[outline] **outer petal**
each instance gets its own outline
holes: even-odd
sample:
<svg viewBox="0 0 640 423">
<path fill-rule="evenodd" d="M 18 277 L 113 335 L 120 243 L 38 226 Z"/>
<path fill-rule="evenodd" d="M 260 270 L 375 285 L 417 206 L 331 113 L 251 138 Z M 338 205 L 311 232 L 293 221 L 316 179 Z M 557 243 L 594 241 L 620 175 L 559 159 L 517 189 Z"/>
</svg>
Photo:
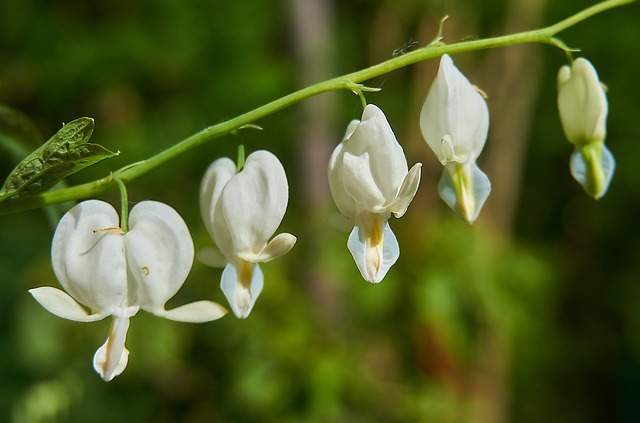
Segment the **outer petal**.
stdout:
<svg viewBox="0 0 640 423">
<path fill-rule="evenodd" d="M 208 168 L 203 178 L 200 189 L 200 208 L 203 221 L 207 230 L 222 253 L 230 256 L 233 252 L 233 243 L 230 235 L 226 227 L 226 223 L 223 216 L 219 211 L 218 206 L 220 196 L 224 188 L 228 182 L 237 172 L 235 163 L 230 158 L 222 158 L 213 162 Z M 215 225 L 218 229 L 214 230 Z M 218 224 L 214 225 L 217 220 Z"/>
<path fill-rule="evenodd" d="M 114 317 L 106 342 L 96 351 L 93 362 L 94 368 L 105 381 L 110 381 L 115 377 L 122 373 L 128 362 L 129 351 L 125 347 L 126 336 L 129 325 L 129 317 Z"/>
<path fill-rule="evenodd" d="M 240 261 L 234 265 L 230 264 L 223 270 L 221 281 L 221 288 L 227 299 L 235 315 L 239 318 L 246 318 L 250 313 L 254 305 L 257 298 L 263 289 L 264 281 L 262 272 L 258 264 L 244 261 Z"/>
<path fill-rule="evenodd" d="M 123 237 L 119 227 L 119 218 L 114 208 L 106 202 L 95 200 L 89 200 L 76 205 L 65 214 L 59 223 L 53 238 L 51 254 L 53 269 L 62 286 L 75 299 L 102 315 L 110 314 L 125 301 L 127 293 L 127 282 L 125 258 L 123 252 Z"/>
<path fill-rule="evenodd" d="M 404 152 L 397 140 L 384 114 L 377 106 L 370 104 L 365 107 L 361 121 L 349 139 L 345 141 L 345 148 L 343 160 L 343 178 L 345 191 L 362 207 L 373 212 L 383 211 L 383 206 L 396 198 L 399 188 L 407 173 L 408 169 Z"/>
<path fill-rule="evenodd" d="M 391 230 L 387 220 L 383 215 L 369 215 L 360 216 L 358 225 L 354 227 L 348 239 L 348 248 L 352 255 L 363 278 L 367 281 L 373 283 L 379 283 L 384 277 L 393 264 L 398 260 L 400 252 L 397 239 Z"/>
<path fill-rule="evenodd" d="M 345 191 L 344 182 L 343 162 L 345 149 L 345 141 L 349 139 L 358 126 L 360 120 L 352 120 L 349 124 L 343 140 L 334 150 L 330 158 L 328 166 L 328 179 L 329 185 L 335 204 L 342 214 L 352 219 L 355 219 L 356 211 L 356 200 Z"/>
<path fill-rule="evenodd" d="M 239 254 L 239 257 L 244 260 L 252 262 L 266 262 L 277 258 L 287 253 L 292 249 L 298 239 L 290 233 L 283 233 L 274 237 L 259 254 Z"/>
<path fill-rule="evenodd" d="M 491 189 L 489 178 L 476 166 L 475 162 L 461 165 L 456 163 L 448 163 L 446 166 L 438 186 L 439 193 L 441 197 L 456 213 L 470 223 L 473 223 L 477 218 L 481 209 L 489 194 Z"/>
<path fill-rule="evenodd" d="M 152 201 L 146 201 L 138 204 L 133 208 L 130 214 L 130 230 L 125 236 L 125 240 L 128 274 L 129 278 L 136 283 L 136 289 L 131 289 L 129 303 L 138 305 L 148 311 L 164 310 L 164 304 L 180 289 L 192 267 L 194 256 L 194 250 L 193 243 L 185 222 L 174 209 L 163 203 Z"/>
<path fill-rule="evenodd" d="M 417 192 L 419 186 L 421 174 L 421 163 L 416 163 L 410 170 L 404 178 L 396 199 L 390 204 L 386 208 L 388 211 L 393 212 L 397 219 L 405 214 L 408 207 Z"/>
<path fill-rule="evenodd" d="M 489 115 L 486 102 L 464 75 L 457 69 L 448 55 L 442 55 L 439 70 L 435 81 L 431 88 L 423 106 L 420 117 L 420 126 L 425 139 L 438 158 L 443 164 L 450 161 L 461 163 L 473 161 L 478 157 L 485 143 L 488 131 Z M 443 143 L 446 134 L 450 137 L 448 142 Z"/>
<path fill-rule="evenodd" d="M 90 322 L 103 319 L 107 315 L 101 314 L 90 314 L 68 294 L 58 289 L 50 287 L 42 287 L 29 290 L 33 297 L 48 311 L 60 317 L 71 320 L 82 322 Z"/>
<path fill-rule="evenodd" d="M 220 205 L 226 224 L 224 229 L 219 226 L 217 218 L 213 231 L 217 235 L 224 230 L 228 230 L 233 240 L 234 249 L 235 253 L 248 253 L 259 254 L 263 249 L 280 224 L 286 210 L 288 202 L 288 185 L 284 169 L 277 157 L 268 151 L 261 150 L 255 152 L 248 157 L 243 170 L 229 181 L 222 192 L 220 199 Z"/>
<path fill-rule="evenodd" d="M 590 62 L 582 58 L 577 58 L 571 67 L 563 65 L 558 74 L 558 105 L 562 126 L 566 136 L 570 142 L 579 146 L 589 142 L 602 142 L 606 135 L 606 119 L 608 111 L 608 104 L 604 90 L 600 82 L 596 71 Z"/>
<path fill-rule="evenodd" d="M 154 311 L 154 314 L 169 319 L 177 321 L 195 323 L 200 323 L 215 320 L 220 318 L 227 314 L 227 310 L 219 304 L 211 301 L 197 301 L 169 310 L 158 310 Z"/>
</svg>

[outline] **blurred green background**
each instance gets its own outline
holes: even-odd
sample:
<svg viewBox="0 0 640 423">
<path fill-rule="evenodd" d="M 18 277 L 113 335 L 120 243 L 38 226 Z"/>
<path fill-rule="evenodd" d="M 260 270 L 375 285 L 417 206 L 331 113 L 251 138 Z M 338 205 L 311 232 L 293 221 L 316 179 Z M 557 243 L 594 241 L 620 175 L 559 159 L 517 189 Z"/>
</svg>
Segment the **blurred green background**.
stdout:
<svg viewBox="0 0 640 423">
<path fill-rule="evenodd" d="M 328 158 L 350 120 L 362 113 L 359 98 L 347 92 L 324 94 L 257 122 L 264 131 L 243 131 L 240 136 L 249 151 L 267 147 L 282 159 L 291 182 L 289 210 L 280 230 L 298 235 L 298 245 L 285 257 L 263 265 L 265 288 L 248 320 L 227 317 L 200 325 L 171 322 L 140 312 L 132 321 L 127 344 L 132 356 L 124 374 L 105 384 L 91 368 L 92 353 L 103 343 L 110 322 L 79 324 L 50 315 L 27 294 L 28 288 L 57 284 L 48 259 L 53 226 L 41 210 L 0 217 L 0 421 L 15 422 L 529 422 L 640 422 L 640 244 L 637 224 L 640 211 L 638 97 L 640 4 L 602 14 L 560 35 L 567 44 L 581 48 L 609 89 L 608 145 L 619 165 L 607 196 L 597 202 L 587 197 L 568 172 L 570 145 L 565 141 L 557 117 L 555 75 L 566 60 L 562 51 L 546 46 L 520 46 L 453 57 L 460 69 L 490 96 L 491 130 L 480 164 L 492 180 L 493 191 L 477 223 L 471 226 L 456 217 L 437 197 L 436 184 L 442 169 L 419 135 L 419 110 L 437 69 L 437 61 L 421 63 L 368 82 L 383 89 L 367 98 L 384 109 L 410 161 L 425 164 L 420 191 L 403 219 L 391 221 L 403 254 L 381 285 L 363 282 L 346 248 L 346 235 L 326 223 L 334 212 L 324 172 Z M 155 153 L 209 125 L 237 115 L 311 83 L 369 66 L 432 40 L 441 17 L 448 14 L 444 42 L 496 35 L 548 25 L 589 5 L 592 1 L 500 0 L 366 0 L 110 1 L 3 0 L 0 4 L 0 102 L 26 112 L 47 139 L 65 123 L 83 115 L 96 118 L 94 141 L 123 154 L 70 177 L 70 184 L 86 182 Z M 176 208 L 189 224 L 197 249 L 210 244 L 197 207 L 199 179 L 214 158 L 235 155 L 236 139 L 228 136 L 197 149 L 129 184 L 129 200 L 158 199 Z M 205 298 L 227 304 L 218 286 L 221 272 L 196 262 L 189 279 L 168 306 Z M 0 159 L 3 178 L 16 164 L 5 151 Z M 119 198 L 113 193 L 100 197 L 117 205 Z"/>
</svg>

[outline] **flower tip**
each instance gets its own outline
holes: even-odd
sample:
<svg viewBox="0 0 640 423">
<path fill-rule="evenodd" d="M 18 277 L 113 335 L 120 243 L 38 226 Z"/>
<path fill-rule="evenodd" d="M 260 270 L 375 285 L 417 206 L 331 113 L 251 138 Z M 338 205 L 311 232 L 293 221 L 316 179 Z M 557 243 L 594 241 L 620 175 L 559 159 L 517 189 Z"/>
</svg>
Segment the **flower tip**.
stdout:
<svg viewBox="0 0 640 423">
<path fill-rule="evenodd" d="M 363 275 L 364 278 L 366 282 L 376 285 L 380 283 L 384 278 L 384 276 L 380 277 L 380 273 L 379 273 L 375 275 L 367 276 Z"/>
<path fill-rule="evenodd" d="M 376 284 L 382 281 L 393 264 L 398 260 L 400 253 L 398 242 L 387 221 L 385 220 L 379 220 L 369 225 L 356 225 L 350 234 L 348 239 L 347 246 L 352 255 L 361 274 L 364 280 L 370 283 Z"/>
<path fill-rule="evenodd" d="M 236 316 L 241 319 L 247 318 L 263 288 L 264 282 L 262 271 L 256 263 L 252 263 L 240 261 L 236 266 L 228 264 L 223 271 L 221 281 L 221 288 L 230 305 L 232 310 Z"/>
<path fill-rule="evenodd" d="M 463 207 L 461 207 L 460 214 L 465 221 L 470 225 L 474 223 L 476 219 L 477 215 L 474 216 L 475 212 L 471 209 L 467 208 Z"/>
<path fill-rule="evenodd" d="M 97 350 L 94 356 L 93 366 L 95 370 L 105 382 L 109 382 L 122 373 L 126 367 L 128 363 L 129 352 L 127 348 L 123 349 L 120 358 L 114 367 L 107 350 L 107 342 Z"/>
</svg>

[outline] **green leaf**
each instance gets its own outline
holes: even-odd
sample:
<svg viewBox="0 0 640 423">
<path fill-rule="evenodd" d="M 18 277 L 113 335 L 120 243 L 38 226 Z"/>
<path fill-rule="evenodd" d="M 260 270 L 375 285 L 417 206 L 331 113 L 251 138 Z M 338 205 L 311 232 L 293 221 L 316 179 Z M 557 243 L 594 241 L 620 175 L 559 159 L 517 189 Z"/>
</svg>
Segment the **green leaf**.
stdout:
<svg viewBox="0 0 640 423">
<path fill-rule="evenodd" d="M 120 152 L 112 152 L 100 145 L 88 143 L 94 128 L 94 122 L 93 118 L 83 117 L 75 120 L 65 125 L 49 140 L 19 163 L 17 167 L 10 174 L 0 192 L 0 202 L 17 195 L 33 195 L 47 190 L 66 177 L 102 160 L 118 155 Z"/>
</svg>

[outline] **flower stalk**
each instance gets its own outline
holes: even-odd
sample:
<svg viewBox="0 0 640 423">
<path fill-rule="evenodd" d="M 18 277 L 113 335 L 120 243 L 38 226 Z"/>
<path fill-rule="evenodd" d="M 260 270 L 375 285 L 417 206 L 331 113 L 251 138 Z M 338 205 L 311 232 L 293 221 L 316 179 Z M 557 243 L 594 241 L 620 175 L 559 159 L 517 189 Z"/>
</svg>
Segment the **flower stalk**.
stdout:
<svg viewBox="0 0 640 423">
<path fill-rule="evenodd" d="M 566 51 L 568 47 L 554 36 L 559 33 L 591 17 L 607 10 L 632 3 L 637 0 L 607 0 L 591 6 L 573 15 L 547 27 L 491 38 L 447 44 L 439 41 L 364 69 L 312 85 L 273 101 L 232 119 L 216 124 L 186 138 L 167 149 L 145 160 L 132 165 L 128 165 L 106 177 L 92 182 L 4 202 L 0 206 L 0 215 L 8 214 L 58 203 L 92 197 L 115 189 L 119 184 L 118 180 L 125 183 L 135 179 L 181 155 L 205 143 L 230 133 L 274 113 L 308 98 L 327 92 L 339 90 L 349 90 L 357 93 L 376 91 L 380 89 L 362 86 L 361 83 L 418 62 L 440 57 L 445 54 L 451 55 L 460 53 L 531 43 L 549 44 Z"/>
<path fill-rule="evenodd" d="M 128 232 L 128 214 L 129 216 L 128 207 L 128 196 L 125 184 L 120 180 L 116 178 L 116 182 L 121 196 L 121 210 L 120 227 L 124 233 Z"/>
</svg>

